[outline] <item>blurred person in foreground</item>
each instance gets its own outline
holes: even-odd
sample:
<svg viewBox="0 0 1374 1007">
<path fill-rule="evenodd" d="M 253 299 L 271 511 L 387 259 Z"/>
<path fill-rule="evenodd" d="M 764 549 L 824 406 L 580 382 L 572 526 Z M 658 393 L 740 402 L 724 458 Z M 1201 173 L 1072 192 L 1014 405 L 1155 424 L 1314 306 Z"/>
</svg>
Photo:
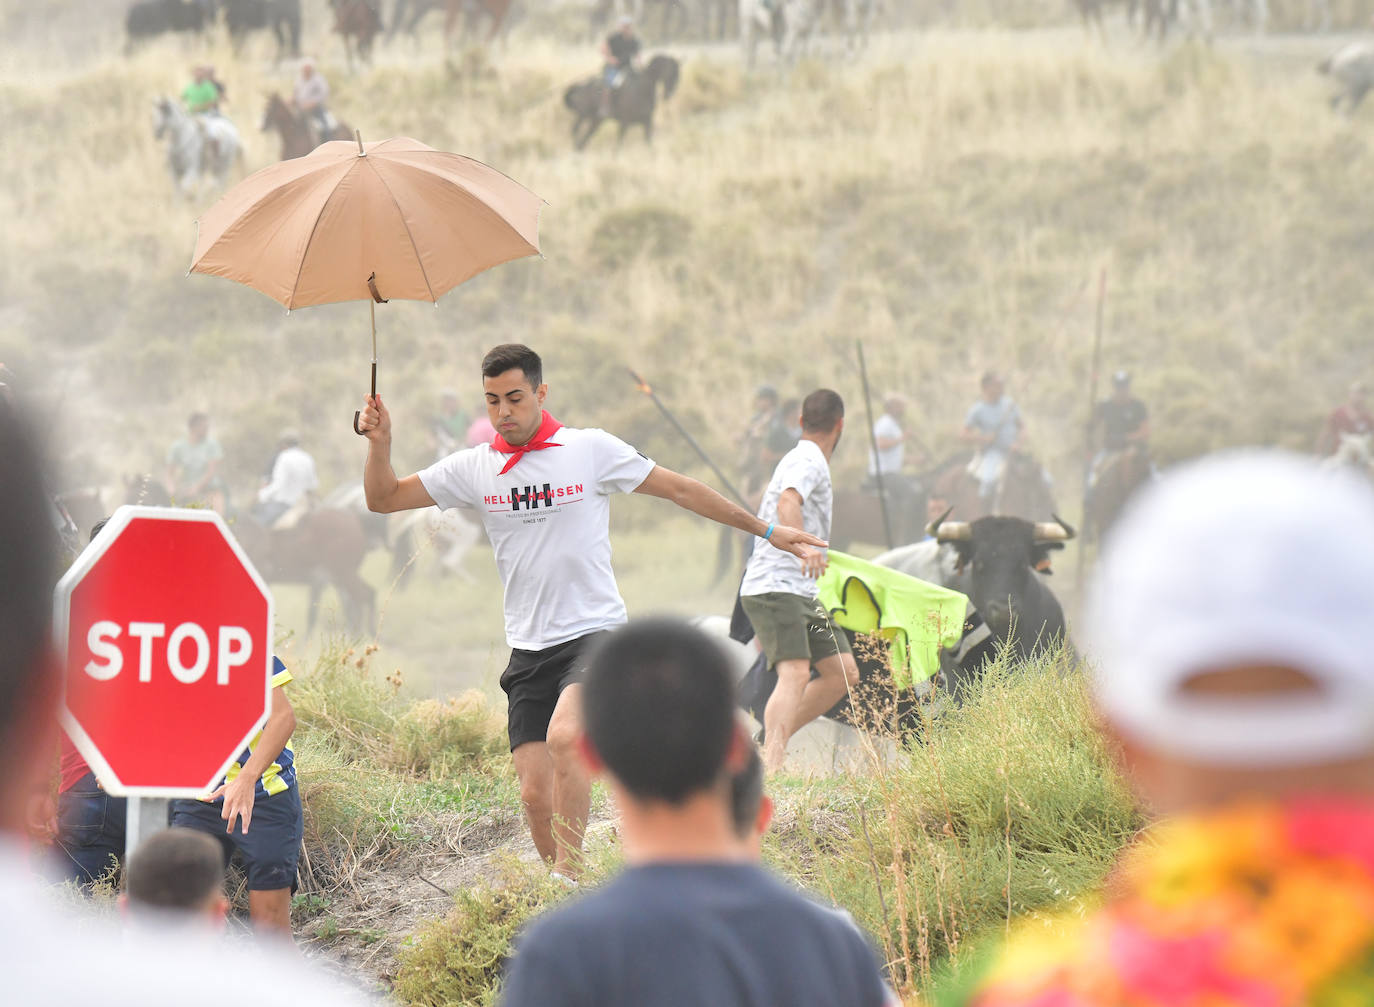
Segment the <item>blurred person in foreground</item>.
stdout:
<svg viewBox="0 0 1374 1007">
<path fill-rule="evenodd" d="M 492 545 L 503 586 L 505 633 L 512 655 L 499 683 L 508 696 L 508 736 L 531 836 L 541 857 L 566 878 L 580 872 L 582 837 L 590 800 L 590 780 L 576 752 L 581 729 L 579 699 L 586 647 L 597 636 L 624 623 L 628 616 L 612 570 L 609 530 L 610 497 L 620 492 L 657 496 L 695 514 L 765 539 L 772 546 L 759 552 L 787 551 L 792 562 L 814 564 L 824 541 L 782 521 L 769 525 L 700 482 L 659 466 L 620 439 L 602 430 L 565 427 L 543 407 L 548 393 L 539 355 L 524 344 L 502 344 L 489 351 L 480 366 L 487 413 L 497 432 L 491 442 L 451 454 L 418 473 L 398 479 L 391 462 L 391 416 L 379 396 L 367 396 L 359 425 L 369 440 L 363 483 L 369 508 L 384 513 L 435 506 L 476 510 Z"/>
<path fill-rule="evenodd" d="M 935 1002 L 992 1007 L 1007 1005 L 1269 1005 L 1273 1007 L 1374 1003 L 1374 548 L 1374 490 L 1347 474 L 1323 471 L 1315 462 L 1273 451 L 1218 455 L 1169 472 L 1135 501 L 1107 541 L 1084 617 L 1096 702 L 1130 780 L 1146 804 L 1164 817 L 1125 856 L 1099 910 L 1027 922 L 1000 951 L 973 967 Z"/>
<path fill-rule="evenodd" d="M 218 931 L 223 931 L 230 904 L 224 894 L 224 870 L 219 847 L 210 836 L 185 828 L 170 828 L 153 834 L 141 843 L 131 856 L 125 874 L 125 893 L 121 898 L 121 907 L 135 921 L 160 919 L 169 923 L 191 920 Z"/>
<path fill-rule="evenodd" d="M 876 954 L 852 925 L 797 893 L 752 862 L 734 829 L 730 778 L 743 767 L 749 742 L 734 713 L 734 681 L 728 658 L 716 641 L 678 620 L 656 619 L 636 622 L 602 639 L 591 655 L 584 690 L 585 733 L 579 745 L 589 769 L 605 776 L 620 814 L 619 832 L 628 868 L 601 888 L 537 920 L 519 941 L 501 992 L 505 1007 L 544 1005 L 608 1005 L 744 1007 L 882 1005 L 890 1003 Z"/>
<path fill-rule="evenodd" d="M 43 490 L 44 474 L 33 438 L 7 407 L 0 406 L 0 486 L 4 487 L 5 506 L 0 508 L 0 763 L 6 770 L 0 777 L 0 965 L 4 972 L 3 1002 L 35 1007 L 99 1004 L 103 1007 L 183 1007 L 189 1000 L 213 1007 L 299 1007 L 303 1004 L 353 1005 L 362 998 L 291 958 L 279 954 L 251 953 L 182 929 L 124 932 L 111 921 L 57 907 L 33 877 L 23 851 L 26 809 L 33 795 L 47 792 L 58 732 L 56 709 L 62 683 L 51 643 L 52 588 L 55 578 L 55 548 Z"/>
</svg>

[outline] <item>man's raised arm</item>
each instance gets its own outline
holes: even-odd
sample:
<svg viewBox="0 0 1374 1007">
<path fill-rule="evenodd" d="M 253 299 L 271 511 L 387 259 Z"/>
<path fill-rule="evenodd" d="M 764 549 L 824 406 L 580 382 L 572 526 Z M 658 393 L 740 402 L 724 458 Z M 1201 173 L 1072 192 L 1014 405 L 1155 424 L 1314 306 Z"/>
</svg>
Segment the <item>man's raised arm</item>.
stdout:
<svg viewBox="0 0 1374 1007">
<path fill-rule="evenodd" d="M 761 537 L 765 534 L 768 526 L 758 517 L 724 497 L 715 490 L 695 479 L 656 465 L 635 492 L 667 499 L 686 509 L 712 520 Z M 825 541 L 798 528 L 778 523 L 767 542 L 806 561 L 827 545 Z"/>
<path fill-rule="evenodd" d="M 416 474 L 398 480 L 390 460 L 391 436 L 391 418 L 379 395 L 367 397 L 358 424 L 369 441 L 364 473 L 365 498 L 370 511 L 382 513 L 432 506 L 436 503 L 426 490 Z"/>
</svg>

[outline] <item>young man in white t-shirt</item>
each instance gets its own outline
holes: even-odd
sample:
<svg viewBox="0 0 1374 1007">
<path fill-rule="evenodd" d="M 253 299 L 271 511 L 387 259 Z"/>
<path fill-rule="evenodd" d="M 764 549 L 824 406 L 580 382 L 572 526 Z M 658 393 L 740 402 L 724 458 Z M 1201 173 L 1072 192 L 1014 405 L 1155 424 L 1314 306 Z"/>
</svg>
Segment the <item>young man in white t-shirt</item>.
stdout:
<svg viewBox="0 0 1374 1007">
<path fill-rule="evenodd" d="M 497 435 L 492 442 L 449 455 L 419 473 L 398 480 L 390 461 L 391 419 L 379 396 L 367 398 L 359 425 L 370 441 L 363 482 L 371 510 L 387 512 L 431 506 L 472 508 L 478 512 L 494 550 L 504 588 L 505 631 L 513 655 L 500 683 L 507 694 L 510 744 L 532 837 L 541 856 L 567 877 L 577 876 L 591 781 L 576 751 L 581 732 L 578 680 L 588 639 L 628 621 L 614 578 L 609 537 L 609 495 L 634 492 L 666 498 L 698 514 L 767 539 L 775 548 L 760 548 L 765 554 L 786 549 L 790 563 L 821 563 L 823 539 L 778 522 L 764 522 L 696 480 L 658 466 L 621 440 L 601 430 L 564 428 L 543 407 L 547 393 L 539 356 L 525 345 L 504 344 L 488 352 L 481 369 L 488 413 Z"/>
<path fill-rule="evenodd" d="M 741 602 L 770 665 L 779 678 L 765 708 L 765 765 L 770 773 L 782 768 L 790 735 L 834 705 L 859 678 L 848 640 L 818 600 L 817 580 L 828 563 L 824 551 L 798 559 L 775 550 L 757 549 L 750 558 L 740 590 Z M 833 497 L 828 464 L 843 431 L 844 405 L 837 392 L 821 388 L 808 395 L 802 405 L 802 438 L 779 462 L 765 491 L 758 515 L 761 522 L 799 526 L 819 539 L 829 538 Z M 820 676 L 813 681 L 809 676 L 813 664 Z"/>
</svg>

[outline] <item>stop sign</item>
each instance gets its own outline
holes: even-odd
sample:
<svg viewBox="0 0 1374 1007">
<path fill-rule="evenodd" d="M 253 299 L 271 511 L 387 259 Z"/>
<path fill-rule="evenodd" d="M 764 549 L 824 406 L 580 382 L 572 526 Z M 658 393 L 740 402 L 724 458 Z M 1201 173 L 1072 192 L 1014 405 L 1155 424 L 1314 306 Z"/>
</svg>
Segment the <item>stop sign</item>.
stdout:
<svg viewBox="0 0 1374 1007">
<path fill-rule="evenodd" d="M 194 797 L 207 793 L 265 722 L 270 705 L 273 611 L 271 594 L 218 514 L 211 511 L 122 506 L 58 584 L 55 593 L 55 636 L 65 684 L 61 715 L 71 739 L 110 793 L 149 797 Z"/>
</svg>

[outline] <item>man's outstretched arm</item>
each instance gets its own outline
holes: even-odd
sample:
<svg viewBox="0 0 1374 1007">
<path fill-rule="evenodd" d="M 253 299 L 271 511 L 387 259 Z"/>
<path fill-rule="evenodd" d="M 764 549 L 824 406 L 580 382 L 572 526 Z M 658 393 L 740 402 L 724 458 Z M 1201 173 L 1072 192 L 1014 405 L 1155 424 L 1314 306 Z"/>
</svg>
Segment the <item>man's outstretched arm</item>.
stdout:
<svg viewBox="0 0 1374 1007">
<path fill-rule="evenodd" d="M 727 499 L 713 489 L 695 479 L 656 465 L 635 492 L 667 499 L 685 509 L 715 521 L 760 537 L 767 531 L 767 524 L 753 514 Z M 826 541 L 792 526 L 777 523 L 768 543 L 805 561 L 827 545 Z"/>
<path fill-rule="evenodd" d="M 379 396 L 367 396 L 358 424 L 368 440 L 368 452 L 364 472 L 365 498 L 370 511 L 382 513 L 433 506 L 435 502 L 426 490 L 416 474 L 398 480 L 390 459 L 391 437 L 391 421 L 389 413 Z"/>
</svg>

